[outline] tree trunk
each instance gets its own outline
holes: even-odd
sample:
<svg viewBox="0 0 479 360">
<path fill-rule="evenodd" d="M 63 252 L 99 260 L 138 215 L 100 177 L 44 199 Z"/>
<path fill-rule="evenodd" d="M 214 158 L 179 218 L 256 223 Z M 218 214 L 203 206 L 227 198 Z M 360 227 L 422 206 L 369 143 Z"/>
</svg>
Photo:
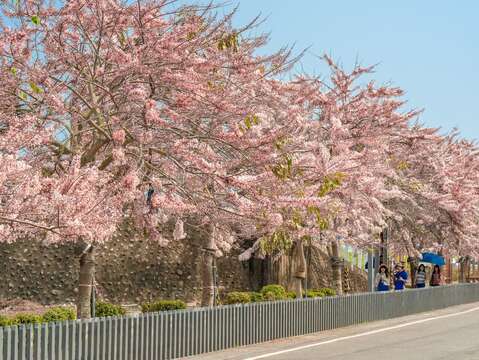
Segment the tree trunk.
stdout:
<svg viewBox="0 0 479 360">
<path fill-rule="evenodd" d="M 461 283 L 465 282 L 464 279 L 464 275 L 465 271 L 464 266 L 464 259 L 462 258 L 460 259 L 459 272 L 459 283 Z"/>
<path fill-rule="evenodd" d="M 215 292 L 213 272 L 213 260 L 214 255 L 209 251 L 205 250 L 203 257 L 204 257 L 203 262 L 202 281 L 203 285 L 201 306 L 205 306 L 210 307 L 214 305 L 214 298 Z"/>
<path fill-rule="evenodd" d="M 310 240 L 307 249 L 306 262 L 306 266 L 307 272 L 306 270 L 305 288 L 306 293 L 311 287 L 311 269 L 312 249 L 312 245 Z"/>
<path fill-rule="evenodd" d="M 350 272 L 350 268 L 347 266 L 346 266 L 342 268 L 342 277 L 343 275 L 342 284 L 343 292 L 346 293 L 348 293 L 352 291 L 351 281 Z"/>
<path fill-rule="evenodd" d="M 330 258 L 332 269 L 332 275 L 333 287 L 338 295 L 343 295 L 342 278 L 342 273 L 343 263 L 339 255 L 339 245 L 337 240 L 333 240 L 331 243 L 331 260 Z"/>
<path fill-rule="evenodd" d="M 470 266 L 469 257 L 465 256 L 467 257 L 462 257 L 460 260 L 460 267 L 459 282 L 462 283 L 466 283 L 468 280 L 468 274 Z"/>
<path fill-rule="evenodd" d="M 298 299 L 303 297 L 303 286 L 302 282 L 306 277 L 306 261 L 302 239 L 298 239 L 295 243 L 292 256 L 292 290 L 295 292 Z"/>
<path fill-rule="evenodd" d="M 389 231 L 387 227 L 386 226 L 381 233 L 380 238 L 381 243 L 380 250 L 380 258 L 379 267 L 381 264 L 381 259 L 383 264 L 386 264 L 386 266 L 389 266 L 389 258 L 388 245 Z"/>
<path fill-rule="evenodd" d="M 280 285 L 286 288 L 288 288 L 290 277 L 290 256 L 287 254 L 281 254 L 277 259 L 273 268 L 273 275 L 271 278 L 272 282 Z"/>
<path fill-rule="evenodd" d="M 210 307 L 214 306 L 215 300 L 215 294 L 214 271 L 214 261 L 215 253 L 217 249 L 215 239 L 215 232 L 214 225 L 210 225 L 209 230 L 209 235 L 206 241 L 203 253 L 202 286 L 203 284 L 201 305 L 204 306 Z"/>
<path fill-rule="evenodd" d="M 265 266 L 262 259 L 258 259 L 252 256 L 248 261 L 248 278 L 250 286 L 254 291 L 258 291 L 264 285 L 265 281 L 265 273 L 264 268 Z"/>
<path fill-rule="evenodd" d="M 91 318 L 91 304 L 92 284 L 94 279 L 95 267 L 95 259 L 94 248 L 92 245 L 88 245 L 89 247 L 80 255 L 79 288 L 77 307 L 77 317 L 82 319 L 86 319 Z"/>
<path fill-rule="evenodd" d="M 446 283 L 448 284 L 452 284 L 453 278 L 453 274 L 452 261 L 450 257 L 448 257 L 446 265 L 447 275 L 445 278 Z"/>
<path fill-rule="evenodd" d="M 471 264 L 472 262 L 470 257 L 468 255 L 466 263 L 466 282 L 470 282 L 471 272 Z"/>
<path fill-rule="evenodd" d="M 418 267 L 418 261 L 417 259 L 412 257 L 408 257 L 408 261 L 410 266 L 410 273 L 411 283 L 412 287 L 415 287 L 416 278 L 416 274 Z"/>
</svg>

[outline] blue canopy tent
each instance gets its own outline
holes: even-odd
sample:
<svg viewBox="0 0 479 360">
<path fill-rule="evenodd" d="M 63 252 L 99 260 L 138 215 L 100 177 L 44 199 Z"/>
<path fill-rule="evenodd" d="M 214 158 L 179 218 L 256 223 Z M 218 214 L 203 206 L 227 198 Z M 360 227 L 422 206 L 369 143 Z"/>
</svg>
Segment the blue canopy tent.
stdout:
<svg viewBox="0 0 479 360">
<path fill-rule="evenodd" d="M 445 262 L 444 257 L 441 256 L 437 254 L 431 253 L 423 253 L 422 256 L 422 260 L 420 261 L 430 263 L 435 265 L 444 266 L 445 264 Z"/>
</svg>

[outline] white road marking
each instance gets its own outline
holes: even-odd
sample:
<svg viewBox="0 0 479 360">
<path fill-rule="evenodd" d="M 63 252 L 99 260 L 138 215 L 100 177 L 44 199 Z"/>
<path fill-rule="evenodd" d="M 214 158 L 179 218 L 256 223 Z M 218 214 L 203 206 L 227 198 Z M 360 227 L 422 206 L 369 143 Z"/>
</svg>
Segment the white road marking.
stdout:
<svg viewBox="0 0 479 360">
<path fill-rule="evenodd" d="M 243 360 L 253 360 L 262 359 L 274 356 L 296 351 L 328 344 L 351 339 L 361 337 L 372 335 L 379 333 L 397 329 L 410 326 L 427 322 L 440 319 L 458 316 L 479 310 L 479 306 L 471 309 L 460 312 L 433 317 L 406 323 L 389 327 L 374 330 L 366 332 L 348 336 L 341 337 L 325 341 L 310 344 L 288 349 L 265 354 L 246 358 Z"/>
</svg>

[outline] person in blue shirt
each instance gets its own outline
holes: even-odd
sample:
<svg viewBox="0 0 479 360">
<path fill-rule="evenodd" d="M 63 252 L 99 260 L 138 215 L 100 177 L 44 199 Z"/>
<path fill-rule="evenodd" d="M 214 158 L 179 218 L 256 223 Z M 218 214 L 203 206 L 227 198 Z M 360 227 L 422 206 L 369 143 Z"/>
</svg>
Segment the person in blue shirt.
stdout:
<svg viewBox="0 0 479 360">
<path fill-rule="evenodd" d="M 395 268 L 394 279 L 394 284 L 395 290 L 404 290 L 406 282 L 407 282 L 408 275 L 406 271 L 405 272 L 404 267 L 402 264 L 398 264 Z"/>
<path fill-rule="evenodd" d="M 388 269 L 386 265 L 382 264 L 379 268 L 375 278 L 376 290 L 379 291 L 389 291 L 389 273 Z"/>
</svg>

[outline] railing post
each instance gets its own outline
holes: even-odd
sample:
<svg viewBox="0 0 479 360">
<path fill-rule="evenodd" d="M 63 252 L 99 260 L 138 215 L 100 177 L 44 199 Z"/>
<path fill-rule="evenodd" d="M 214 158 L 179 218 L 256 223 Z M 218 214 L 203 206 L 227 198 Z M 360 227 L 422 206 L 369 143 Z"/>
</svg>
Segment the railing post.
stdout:
<svg viewBox="0 0 479 360">
<path fill-rule="evenodd" d="M 302 299 L 241 305 L 233 305 L 142 315 L 138 317 L 125 317 L 102 319 L 77 320 L 72 322 L 17 326 L 0 328 L 0 359 L 47 358 L 84 359 L 112 357 L 119 360 L 142 359 L 154 357 L 159 360 L 196 355 L 212 351 L 232 348 L 241 345 L 250 345 L 272 340 L 357 324 L 408 315 L 421 312 L 438 310 L 450 306 L 479 301 L 479 284 L 459 284 L 423 289 L 414 289 L 403 292 L 369 293 L 314 299 Z M 374 279 L 374 257 L 371 250 L 368 258 L 370 278 Z"/>
</svg>

